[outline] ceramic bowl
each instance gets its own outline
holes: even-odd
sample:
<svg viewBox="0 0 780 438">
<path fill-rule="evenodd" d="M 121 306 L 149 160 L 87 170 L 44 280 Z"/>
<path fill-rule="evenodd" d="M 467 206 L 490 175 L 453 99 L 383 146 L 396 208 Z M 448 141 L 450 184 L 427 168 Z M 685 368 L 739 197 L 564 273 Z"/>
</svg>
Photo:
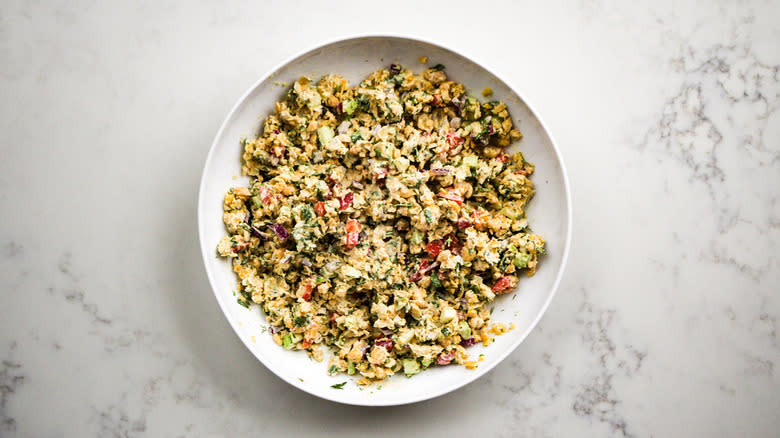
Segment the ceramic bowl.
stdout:
<svg viewBox="0 0 780 438">
<path fill-rule="evenodd" d="M 512 353 L 534 327 L 548 307 L 562 276 L 569 248 L 571 229 L 571 204 L 567 177 L 558 148 L 539 116 L 506 81 L 469 57 L 434 43 L 404 36 L 372 35 L 340 39 L 303 52 L 270 71 L 241 96 L 226 117 L 208 153 L 200 185 L 198 212 L 200 245 L 207 274 L 218 303 L 235 332 L 247 347 L 267 368 L 294 387 L 328 400 L 355 405 L 398 405 L 429 399 L 457 389 L 479 378 Z M 509 150 L 520 150 L 537 168 L 532 178 L 537 190 L 527 212 L 532 229 L 546 239 L 548 254 L 542 259 L 536 276 L 522 278 L 517 291 L 498 297 L 494 304 L 493 322 L 514 323 L 515 329 L 495 338 L 495 342 L 486 347 L 479 345 L 468 348 L 473 359 L 484 353 L 484 358 L 473 371 L 461 366 L 434 367 L 410 378 L 398 374 L 379 385 L 360 387 L 347 375 L 328 376 L 326 362 L 311 361 L 303 351 L 288 351 L 275 344 L 267 332 L 264 317 L 257 305 L 246 309 L 236 302 L 236 278 L 227 260 L 217 257 L 216 245 L 226 233 L 222 220 L 222 201 L 225 193 L 231 186 L 246 185 L 247 179 L 240 176 L 241 136 L 255 136 L 264 117 L 273 112 L 274 104 L 287 90 L 280 83 L 290 84 L 301 75 L 317 78 L 328 73 L 338 73 L 354 84 L 375 70 L 396 61 L 418 73 L 426 67 L 417 59 L 427 55 L 428 65 L 443 64 L 449 77 L 464 84 L 472 95 L 478 96 L 485 87 L 493 88 L 493 99 L 504 101 L 524 137 Z M 342 389 L 334 389 L 331 385 L 348 381 Z"/>
</svg>

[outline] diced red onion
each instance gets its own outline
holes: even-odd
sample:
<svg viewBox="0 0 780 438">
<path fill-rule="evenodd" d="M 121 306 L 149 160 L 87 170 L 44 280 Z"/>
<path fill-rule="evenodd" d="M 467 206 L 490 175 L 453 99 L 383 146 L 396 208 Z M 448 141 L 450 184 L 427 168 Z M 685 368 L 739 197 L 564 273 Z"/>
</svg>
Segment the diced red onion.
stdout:
<svg viewBox="0 0 780 438">
<path fill-rule="evenodd" d="M 281 259 L 279 263 L 282 264 L 286 263 L 287 262 L 292 258 L 292 254 L 288 253 Z"/>
<path fill-rule="evenodd" d="M 393 330 L 386 328 L 380 328 L 380 330 L 384 336 L 389 337 L 394 333 Z"/>
<path fill-rule="evenodd" d="M 461 125 L 462 120 L 458 117 L 454 117 L 450 122 L 450 126 L 455 129 L 459 128 Z"/>
<path fill-rule="evenodd" d="M 339 264 L 340 263 L 336 260 L 332 260 L 323 267 L 330 272 L 335 272 Z"/>
<path fill-rule="evenodd" d="M 435 169 L 430 169 L 430 172 L 436 175 L 444 176 L 449 174 L 449 169 L 443 168 L 433 168 Z"/>
<path fill-rule="evenodd" d="M 264 234 L 257 228 L 253 226 L 250 226 L 250 233 L 254 236 L 259 238 L 262 240 L 267 240 L 267 236 Z"/>
<path fill-rule="evenodd" d="M 472 346 L 476 344 L 477 344 L 477 340 L 474 337 L 470 337 L 470 338 L 462 340 L 460 344 L 461 346 L 466 347 Z"/>
<path fill-rule="evenodd" d="M 281 330 L 281 328 L 274 326 L 270 326 L 269 329 L 270 333 L 273 334 L 279 333 Z"/>
<path fill-rule="evenodd" d="M 420 270 L 420 273 L 424 275 L 426 275 L 435 269 L 439 266 L 439 262 L 435 262 Z"/>
<path fill-rule="evenodd" d="M 313 266 L 312 265 L 311 261 L 306 258 L 305 258 L 301 260 L 301 264 L 304 266 L 309 267 Z"/>
<path fill-rule="evenodd" d="M 284 241 L 289 237 L 289 233 L 288 232 L 284 226 L 280 224 L 275 224 L 273 225 L 269 225 L 269 227 L 277 236 L 280 240 Z"/>
<path fill-rule="evenodd" d="M 394 343 L 391 339 L 383 338 L 385 339 L 379 339 L 375 341 L 375 345 L 378 346 L 383 347 L 388 351 L 392 351 Z"/>
</svg>

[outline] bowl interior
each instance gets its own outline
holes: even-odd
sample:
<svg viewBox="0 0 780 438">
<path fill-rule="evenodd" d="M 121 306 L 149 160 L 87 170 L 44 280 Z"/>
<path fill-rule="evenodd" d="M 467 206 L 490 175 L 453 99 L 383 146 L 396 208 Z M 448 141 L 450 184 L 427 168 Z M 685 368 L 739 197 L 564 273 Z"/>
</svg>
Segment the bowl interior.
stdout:
<svg viewBox="0 0 780 438">
<path fill-rule="evenodd" d="M 568 189 L 563 166 L 552 140 L 533 112 L 509 86 L 483 67 L 455 52 L 427 42 L 401 37 L 372 36 L 340 40 L 309 51 L 288 62 L 259 82 L 240 100 L 226 119 L 212 146 L 202 177 L 198 210 L 201 247 L 209 279 L 219 304 L 237 334 L 257 358 L 276 374 L 289 383 L 314 395 L 339 402 L 362 405 L 394 405 L 423 400 L 451 391 L 472 381 L 497 364 L 519 344 L 540 318 L 553 294 L 565 263 L 570 231 L 570 218 Z M 247 309 L 236 303 L 236 279 L 227 261 L 217 257 L 215 247 L 226 232 L 222 222 L 222 202 L 224 194 L 230 187 L 248 183 L 240 174 L 241 136 L 255 136 L 264 117 L 271 113 L 275 102 L 281 98 L 286 89 L 281 83 L 290 84 L 301 75 L 317 78 L 328 73 L 339 73 L 354 85 L 373 71 L 392 62 L 399 62 L 417 72 L 426 67 L 417 60 L 421 56 L 428 56 L 428 65 L 443 64 L 449 77 L 464 84 L 472 95 L 478 95 L 485 86 L 493 89 L 493 99 L 505 101 L 524 138 L 509 150 L 521 150 L 529 161 L 537 166 L 533 178 L 537 192 L 528 209 L 528 216 L 532 229 L 547 240 L 548 252 L 535 276 L 522 278 L 517 292 L 497 298 L 493 313 L 493 322 L 515 323 L 515 329 L 501 336 L 488 347 L 476 346 L 469 348 L 472 358 L 485 354 L 475 371 L 459 366 L 433 368 L 410 378 L 398 374 L 378 387 L 360 388 L 351 381 L 340 390 L 329 387 L 349 379 L 343 375 L 332 377 L 326 374 L 326 363 L 309 360 L 305 353 L 286 351 L 275 344 L 267 332 L 264 317 L 257 306 Z"/>
</svg>

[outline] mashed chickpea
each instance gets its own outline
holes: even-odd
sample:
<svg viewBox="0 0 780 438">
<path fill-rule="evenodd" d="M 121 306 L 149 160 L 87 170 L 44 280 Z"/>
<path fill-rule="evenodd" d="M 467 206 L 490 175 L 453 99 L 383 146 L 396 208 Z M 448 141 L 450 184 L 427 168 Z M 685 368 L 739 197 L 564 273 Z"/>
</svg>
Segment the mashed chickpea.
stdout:
<svg viewBox="0 0 780 438">
<path fill-rule="evenodd" d="M 523 137 L 514 127 L 505 104 L 498 102 L 483 103 L 466 94 L 464 86 L 450 80 L 439 64 L 418 75 L 395 64 L 373 73 L 353 88 L 342 77 L 330 74 L 315 83 L 304 77 L 295 82 L 264 123 L 259 137 L 243 141 L 243 173 L 252 178 L 249 187 L 234 187 L 225 195 L 223 219 L 229 235 L 217 245 L 219 255 L 230 258 L 239 282 L 240 304 L 258 303 L 266 314 L 275 342 L 287 349 L 307 350 L 314 359 L 323 360 L 321 345 L 333 350 L 328 372 L 362 375 L 362 383 L 380 380 L 400 371 L 410 376 L 428 367 L 459 364 L 474 368 L 465 349 L 479 342 L 489 343 L 490 302 L 515 288 L 520 274 L 534 275 L 545 241 L 529 231 L 524 209 L 535 192 L 530 178 L 535 168 L 518 153 L 509 156 L 503 149 Z"/>
</svg>

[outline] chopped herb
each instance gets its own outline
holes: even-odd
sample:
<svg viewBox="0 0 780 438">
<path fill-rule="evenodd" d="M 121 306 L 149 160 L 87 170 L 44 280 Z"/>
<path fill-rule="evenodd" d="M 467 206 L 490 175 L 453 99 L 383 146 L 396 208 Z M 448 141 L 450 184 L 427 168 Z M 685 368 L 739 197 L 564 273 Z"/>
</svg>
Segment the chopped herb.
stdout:
<svg viewBox="0 0 780 438">
<path fill-rule="evenodd" d="M 344 389 L 342 388 L 346 385 L 347 381 L 344 381 L 344 382 L 337 384 L 331 385 L 331 388 L 338 389 Z"/>
<path fill-rule="evenodd" d="M 304 204 L 301 208 L 301 216 L 304 221 L 308 222 L 313 216 L 313 212 L 311 208 L 308 204 Z"/>
<path fill-rule="evenodd" d="M 446 67 L 442 64 L 438 63 L 440 64 L 437 64 L 432 67 L 431 66 L 431 70 L 437 71 L 441 71 L 445 69 Z"/>
<path fill-rule="evenodd" d="M 440 281 L 436 272 L 432 272 L 430 276 L 431 281 L 431 285 L 435 288 L 442 288 L 442 285 Z"/>
<path fill-rule="evenodd" d="M 351 135 L 351 139 L 352 143 L 355 143 L 360 140 L 363 140 L 362 134 L 360 131 L 356 131 Z"/>
<path fill-rule="evenodd" d="M 365 112 L 368 112 L 370 108 L 370 101 L 368 97 L 364 95 L 360 95 L 355 99 L 357 109 L 359 109 Z"/>
<path fill-rule="evenodd" d="M 433 216 L 429 209 L 425 208 L 424 211 L 424 215 L 427 223 L 431 224 L 433 221 Z"/>
</svg>

